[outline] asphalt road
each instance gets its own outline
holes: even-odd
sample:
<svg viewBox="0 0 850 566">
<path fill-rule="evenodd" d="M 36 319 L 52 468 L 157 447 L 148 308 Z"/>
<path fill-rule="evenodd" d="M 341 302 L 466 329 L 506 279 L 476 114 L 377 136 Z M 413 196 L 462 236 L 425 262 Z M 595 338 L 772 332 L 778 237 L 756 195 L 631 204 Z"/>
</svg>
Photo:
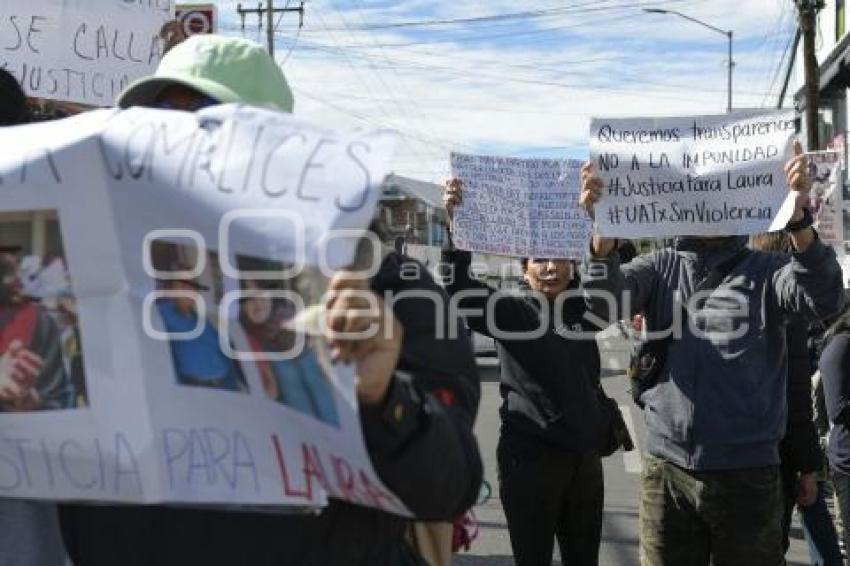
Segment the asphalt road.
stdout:
<svg viewBox="0 0 850 566">
<path fill-rule="evenodd" d="M 505 519 L 498 498 L 498 487 L 495 455 L 499 426 L 498 368 L 493 364 L 495 360 L 485 360 L 480 366 L 482 370 L 482 400 L 476 425 L 476 432 L 485 463 L 485 477 L 492 486 L 492 495 L 490 500 L 474 509 L 480 525 L 479 536 L 469 552 L 457 556 L 453 564 L 460 566 L 508 566 L 514 563 Z M 636 450 L 630 453 L 619 452 L 604 460 L 605 480 L 605 502 L 600 561 L 601 566 L 634 566 L 638 564 L 638 502 L 641 454 Z M 602 340 L 603 382 L 606 391 L 621 407 L 639 449 L 645 448 L 645 428 L 640 410 L 632 404 L 622 370 L 627 358 L 627 344 L 609 334 L 607 339 Z M 790 548 L 787 558 L 789 566 L 809 564 L 807 549 L 796 519 Z"/>
</svg>

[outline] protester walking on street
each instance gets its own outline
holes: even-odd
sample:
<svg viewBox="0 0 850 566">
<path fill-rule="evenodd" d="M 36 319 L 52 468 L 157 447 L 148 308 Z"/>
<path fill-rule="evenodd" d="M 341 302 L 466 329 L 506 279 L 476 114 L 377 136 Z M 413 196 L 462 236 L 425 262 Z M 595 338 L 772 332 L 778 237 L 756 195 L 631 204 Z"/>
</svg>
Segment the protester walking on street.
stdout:
<svg viewBox="0 0 850 566">
<path fill-rule="evenodd" d="M 471 253 L 451 248 L 443 251 L 443 262 L 449 271 L 444 278 L 447 291 L 453 297 L 471 329 L 495 339 L 500 365 L 501 429 L 497 453 L 501 502 L 506 516 L 514 558 L 518 566 L 548 566 L 552 563 L 553 545 L 557 539 L 564 564 L 593 565 L 598 563 L 604 494 L 602 466 L 599 453 L 599 440 L 604 431 L 604 412 L 600 400 L 600 359 L 594 336 L 598 330 L 583 319 L 587 305 L 579 292 L 563 301 L 561 317 L 553 316 L 559 294 L 580 289 L 574 262 L 564 259 L 522 258 L 524 290 L 520 295 L 503 294 L 470 276 Z M 450 218 L 463 201 L 463 180 L 454 178 L 446 183 L 443 200 Z M 542 328 L 544 333 L 532 338 L 517 335 Z"/>
<path fill-rule="evenodd" d="M 790 319 L 819 320 L 840 311 L 843 300 L 841 271 L 833 251 L 818 240 L 807 205 L 810 188 L 806 158 L 799 145 L 785 169 L 795 208 L 787 228 L 794 251 L 789 256 L 746 250 L 747 237 L 680 238 L 674 248 L 643 255 L 621 268 L 614 240 L 594 235 L 582 277 L 585 288 L 608 293 L 619 304 L 644 312 L 649 331 L 669 330 L 675 318 L 686 320 L 669 336 L 645 345 L 639 367 L 647 371 L 633 373 L 639 383 L 637 400 L 643 406 L 648 433 L 642 480 L 640 519 L 640 557 L 642 565 L 778 565 L 783 563 L 781 524 L 783 501 L 779 467 L 779 444 L 784 437 L 787 411 L 786 392 L 788 365 L 786 327 Z M 592 218 L 595 204 L 603 196 L 603 184 L 593 164 L 587 164 L 582 173 L 582 202 Z M 594 306 L 595 314 L 615 320 L 630 316 L 633 312 L 607 313 L 604 304 Z M 674 317 L 682 309 L 676 298 L 680 295 L 688 310 L 683 317 Z"/>
<path fill-rule="evenodd" d="M 328 283 L 333 296 L 326 306 L 330 345 L 342 361 L 356 364 L 362 433 L 373 465 L 383 483 L 416 515 L 423 520 L 450 520 L 473 505 L 482 479 L 482 465 L 472 427 L 479 401 L 479 381 L 471 347 L 457 317 L 452 317 L 444 293 L 422 265 L 395 253 L 381 255 L 377 274 L 369 280 L 349 272 L 340 272 Z M 409 519 L 333 500 L 318 514 L 283 515 L 242 510 L 202 510 L 161 506 L 63 506 L 62 525 L 67 546 L 75 566 L 137 566 L 236 565 L 394 566 L 415 559 L 404 539 Z M 243 39 L 206 35 L 191 37 L 167 53 L 154 76 L 131 85 L 117 100 L 121 108 L 137 105 L 191 111 L 226 102 L 240 102 L 291 113 L 294 99 L 282 72 L 261 46 Z M 354 268 L 362 272 L 378 251 L 362 245 Z M 377 323 L 379 332 L 342 340 L 337 333 L 369 328 Z M 409 296 L 389 304 L 380 298 L 407 291 Z M 365 295 L 376 294 L 377 313 L 372 311 Z M 430 297 L 442 295 L 439 317 Z M 454 327 L 450 333 L 438 324 Z"/>
</svg>

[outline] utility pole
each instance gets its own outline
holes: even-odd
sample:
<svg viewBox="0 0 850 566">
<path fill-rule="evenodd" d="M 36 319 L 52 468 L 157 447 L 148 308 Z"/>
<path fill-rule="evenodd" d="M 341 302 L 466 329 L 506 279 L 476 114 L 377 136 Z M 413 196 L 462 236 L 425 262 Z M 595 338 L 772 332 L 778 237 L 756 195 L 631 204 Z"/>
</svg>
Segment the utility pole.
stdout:
<svg viewBox="0 0 850 566">
<path fill-rule="evenodd" d="M 273 0 L 267 0 L 268 3 L 266 11 L 267 19 L 267 43 L 269 53 L 274 60 L 274 13 Z"/>
<path fill-rule="evenodd" d="M 805 90 L 806 112 L 805 121 L 807 133 L 807 144 L 810 151 L 819 150 L 819 118 L 818 114 L 819 104 L 819 68 L 815 48 L 815 40 L 817 32 L 817 12 L 825 6 L 823 0 L 795 0 L 799 13 L 799 25 L 802 32 L 803 44 L 803 57 L 805 80 Z"/>
<path fill-rule="evenodd" d="M 246 14 L 257 14 L 259 29 L 263 29 L 263 15 L 266 15 L 266 27 L 267 43 L 269 54 L 274 57 L 275 42 L 274 41 L 274 34 L 276 27 L 274 23 L 274 15 L 289 12 L 299 12 L 299 27 L 303 26 L 304 10 L 304 1 L 300 2 L 300 6 L 296 8 L 291 8 L 287 7 L 281 8 L 275 8 L 273 5 L 273 0 L 267 0 L 267 4 L 265 8 L 262 2 L 258 4 L 258 8 L 243 8 L 240 2 L 237 6 L 237 12 L 241 17 L 242 29 L 244 32 L 245 26 L 245 18 Z"/>
<path fill-rule="evenodd" d="M 789 61 L 782 89 L 777 104 L 777 109 L 783 109 L 784 101 L 786 95 L 795 63 L 797 54 L 802 36 L 802 31 L 798 26 L 792 46 L 791 48 Z"/>
</svg>

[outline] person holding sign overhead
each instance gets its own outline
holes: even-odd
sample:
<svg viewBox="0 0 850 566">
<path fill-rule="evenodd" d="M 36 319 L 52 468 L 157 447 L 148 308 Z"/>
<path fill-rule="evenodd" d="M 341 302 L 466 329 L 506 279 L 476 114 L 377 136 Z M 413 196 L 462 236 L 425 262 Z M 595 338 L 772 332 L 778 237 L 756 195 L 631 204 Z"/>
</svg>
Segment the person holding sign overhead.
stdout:
<svg viewBox="0 0 850 566">
<path fill-rule="evenodd" d="M 556 538 L 565 564 L 594 565 L 598 563 L 604 496 L 603 474 L 600 456 L 600 437 L 604 436 L 605 411 L 601 397 L 599 349 L 593 337 L 598 330 L 585 320 L 586 303 L 578 291 L 580 284 L 573 260 L 548 258 L 522 258 L 525 291 L 515 296 L 500 292 L 470 277 L 471 252 L 448 248 L 443 253 L 443 263 L 452 270 L 445 277 L 446 288 L 464 314 L 470 329 L 495 338 L 500 363 L 501 431 L 497 450 L 501 501 L 506 516 L 514 558 L 518 566 L 547 566 L 552 563 L 553 546 Z M 463 204 L 463 180 L 455 178 L 446 183 L 442 200 L 453 223 L 455 209 Z M 627 430 L 622 426 L 623 442 L 629 443 Z M 563 309 L 559 316 L 553 316 L 556 308 Z"/>
<path fill-rule="evenodd" d="M 616 312 L 606 312 L 608 305 L 594 304 L 596 315 L 615 320 L 643 311 L 649 336 L 629 370 L 636 402 L 644 408 L 648 434 L 642 481 L 640 517 L 640 557 L 642 566 L 676 565 L 783 565 L 781 519 L 784 507 L 779 468 L 779 445 L 785 433 L 787 364 L 786 327 L 790 320 L 820 320 L 840 310 L 843 300 L 841 272 L 833 251 L 818 241 L 807 206 L 810 183 L 806 158 L 797 142 L 794 155 L 784 168 L 793 215 L 786 228 L 794 249 L 790 256 L 746 250 L 747 236 L 678 237 L 675 247 L 644 255 L 621 267 L 614 239 L 593 235 L 583 273 L 585 288 L 608 293 Z M 594 164 L 589 162 L 582 171 L 582 202 L 591 217 L 603 196 L 603 184 Z"/>
<path fill-rule="evenodd" d="M 341 271 L 331 277 L 327 304 L 322 308 L 330 351 L 339 362 L 355 364 L 360 425 L 372 465 L 382 481 L 419 520 L 450 520 L 470 508 L 478 496 L 483 468 L 472 428 L 479 401 L 478 374 L 469 342 L 444 299 L 441 323 L 430 300 L 419 298 L 443 292 L 423 266 L 392 252 L 377 258 L 381 268 L 371 280 L 362 275 L 376 252 L 362 245 L 353 264 L 357 272 Z M 335 499 L 317 514 L 264 512 L 242 509 L 216 510 L 153 506 L 63 506 L 62 527 L 69 553 L 75 566 L 251 565 L 392 566 L 414 559 L 403 537 L 411 519 Z M 167 53 L 154 76 L 131 85 L 118 99 L 118 107 L 143 106 L 193 111 L 228 101 L 292 112 L 293 96 L 280 68 L 261 46 L 243 39 L 206 35 L 191 37 Z M 370 483 L 367 500 L 379 503 L 389 496 Z M 420 291 L 390 304 L 381 299 L 391 292 Z M 447 334 L 441 324 L 455 326 Z M 350 481 L 356 481 L 354 470 L 349 470 Z M 410 277 L 411 267 L 417 270 L 418 277 Z"/>
</svg>

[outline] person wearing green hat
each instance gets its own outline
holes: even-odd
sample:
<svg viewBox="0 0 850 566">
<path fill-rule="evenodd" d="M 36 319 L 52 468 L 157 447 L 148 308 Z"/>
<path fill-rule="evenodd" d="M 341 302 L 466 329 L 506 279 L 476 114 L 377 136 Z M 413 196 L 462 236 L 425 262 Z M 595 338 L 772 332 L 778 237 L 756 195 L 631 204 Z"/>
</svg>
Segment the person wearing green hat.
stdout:
<svg viewBox="0 0 850 566">
<path fill-rule="evenodd" d="M 117 104 L 121 109 L 136 106 L 167 108 L 179 110 L 192 111 L 216 104 L 241 103 L 292 114 L 294 107 L 293 95 L 282 71 L 261 46 L 249 40 L 213 35 L 194 35 L 176 46 L 164 56 L 154 75 L 140 79 L 129 85 L 118 97 Z"/>
<path fill-rule="evenodd" d="M 469 510 L 478 496 L 484 469 L 472 429 L 480 397 L 480 385 L 473 352 L 462 324 L 443 291 L 422 264 L 395 253 L 384 254 L 378 274 L 367 280 L 342 271 L 329 282 L 335 297 L 326 306 L 328 328 L 338 333 L 369 327 L 373 323 L 390 324 L 393 332 L 377 332 L 373 337 L 328 341 L 338 360 L 356 364 L 361 428 L 372 463 L 381 479 L 420 520 L 447 521 Z M 377 510 L 333 500 L 318 514 L 285 515 L 234 510 L 205 510 L 163 506 L 106 506 L 62 505 L 61 513 L 63 536 L 74 566 L 268 565 L 373 566 L 423 563 L 404 539 L 409 520 Z M 118 98 L 119 107 L 144 106 L 193 111 L 216 104 L 238 102 L 291 113 L 294 99 L 282 71 L 258 44 L 242 39 L 199 34 L 174 47 L 164 57 L 156 73 L 129 86 Z M 356 302 L 367 288 L 382 297 L 401 292 L 405 297 L 383 303 L 378 318 Z M 357 266 L 370 265 L 374 250 L 360 251 Z M 443 301 L 430 298 L 441 293 Z"/>
</svg>

